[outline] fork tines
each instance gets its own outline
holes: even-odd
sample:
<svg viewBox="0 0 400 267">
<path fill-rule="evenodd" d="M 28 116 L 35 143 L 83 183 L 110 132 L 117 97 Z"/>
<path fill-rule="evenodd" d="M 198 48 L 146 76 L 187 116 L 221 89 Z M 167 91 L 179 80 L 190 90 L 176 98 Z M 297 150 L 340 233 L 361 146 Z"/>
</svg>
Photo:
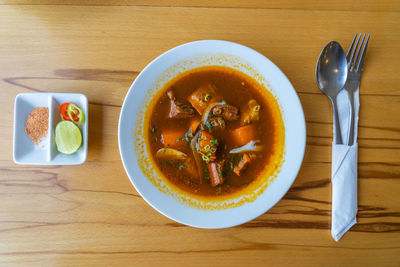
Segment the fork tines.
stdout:
<svg viewBox="0 0 400 267">
<path fill-rule="evenodd" d="M 348 64 L 348 70 L 350 71 L 354 71 L 358 72 L 359 70 L 361 71 L 363 64 L 367 48 L 370 35 L 362 34 L 358 34 L 356 33 L 346 55 L 347 60 Z M 362 47 L 362 51 L 361 51 L 361 47 Z M 361 52 L 361 56 L 360 54 L 360 50 Z"/>
</svg>

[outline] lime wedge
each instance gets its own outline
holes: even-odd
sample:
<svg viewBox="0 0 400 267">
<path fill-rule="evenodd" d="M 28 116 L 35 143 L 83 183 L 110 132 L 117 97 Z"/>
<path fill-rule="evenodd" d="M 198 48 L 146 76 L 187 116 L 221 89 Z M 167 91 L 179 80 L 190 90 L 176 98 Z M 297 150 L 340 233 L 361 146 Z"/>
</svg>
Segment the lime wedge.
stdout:
<svg viewBox="0 0 400 267">
<path fill-rule="evenodd" d="M 55 141 L 58 151 L 64 154 L 72 154 L 76 152 L 80 147 L 82 143 L 82 136 L 80 130 L 73 122 L 69 121 L 62 121 L 57 124 L 55 131 Z"/>
</svg>

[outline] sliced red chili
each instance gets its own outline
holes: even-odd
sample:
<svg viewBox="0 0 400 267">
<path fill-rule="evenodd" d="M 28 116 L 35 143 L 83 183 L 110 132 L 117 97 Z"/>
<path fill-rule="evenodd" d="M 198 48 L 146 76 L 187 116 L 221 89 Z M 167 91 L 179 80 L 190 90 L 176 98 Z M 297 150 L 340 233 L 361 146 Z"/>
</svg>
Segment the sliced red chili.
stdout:
<svg viewBox="0 0 400 267">
<path fill-rule="evenodd" d="M 82 110 L 76 105 L 72 103 L 66 102 L 67 103 L 63 103 L 60 107 L 60 111 L 61 115 L 64 120 L 72 121 L 76 124 L 79 125 L 83 124 L 85 120 L 85 116 Z"/>
<path fill-rule="evenodd" d="M 77 121 L 79 120 L 79 116 L 80 114 L 79 110 L 77 110 L 74 106 L 70 105 L 68 108 L 67 112 L 68 112 L 69 117 L 71 117 L 73 121 Z"/>
<path fill-rule="evenodd" d="M 67 111 L 70 118 L 78 125 L 80 125 L 84 123 L 85 117 L 83 112 L 77 105 L 70 103 L 70 104 Z"/>
<path fill-rule="evenodd" d="M 60 107 L 60 112 L 62 116 L 62 117 L 64 120 L 68 120 L 71 121 L 71 117 L 70 119 L 68 112 L 68 106 L 71 104 L 67 102 L 65 103 L 63 103 Z"/>
</svg>

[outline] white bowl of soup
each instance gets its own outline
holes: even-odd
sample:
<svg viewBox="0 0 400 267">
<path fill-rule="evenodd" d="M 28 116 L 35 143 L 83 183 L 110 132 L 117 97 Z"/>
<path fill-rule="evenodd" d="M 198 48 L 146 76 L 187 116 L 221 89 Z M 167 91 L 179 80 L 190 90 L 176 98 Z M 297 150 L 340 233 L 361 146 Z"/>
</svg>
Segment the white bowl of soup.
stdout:
<svg viewBox="0 0 400 267">
<path fill-rule="evenodd" d="M 303 159 L 306 138 L 304 114 L 297 94 L 287 78 L 270 60 L 252 49 L 232 42 L 211 40 L 188 43 L 174 48 L 161 55 L 148 65 L 135 80 L 126 96 L 120 115 L 119 128 L 119 148 L 125 169 L 134 187 L 151 206 L 164 215 L 180 223 L 201 228 L 221 228 L 233 226 L 247 222 L 266 212 L 282 198 L 295 180 Z"/>
</svg>

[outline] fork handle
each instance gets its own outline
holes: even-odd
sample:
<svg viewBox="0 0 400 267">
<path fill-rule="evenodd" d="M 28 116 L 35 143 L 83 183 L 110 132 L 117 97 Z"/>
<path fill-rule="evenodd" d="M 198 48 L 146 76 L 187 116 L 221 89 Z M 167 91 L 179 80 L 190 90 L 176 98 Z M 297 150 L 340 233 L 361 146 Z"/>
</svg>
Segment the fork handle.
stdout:
<svg viewBox="0 0 400 267">
<path fill-rule="evenodd" d="M 334 142 L 337 144 L 343 144 L 342 140 L 340 123 L 339 120 L 337 108 L 336 96 L 332 96 L 334 97 L 330 97 L 331 103 L 332 101 L 334 120 L 334 131 L 335 135 L 334 138 Z"/>
<path fill-rule="evenodd" d="M 354 141 L 354 122 L 355 118 L 354 107 L 354 93 L 351 91 L 347 91 L 349 97 L 350 107 L 350 117 L 349 126 L 348 130 L 347 143 L 349 146 L 353 145 Z"/>
</svg>

